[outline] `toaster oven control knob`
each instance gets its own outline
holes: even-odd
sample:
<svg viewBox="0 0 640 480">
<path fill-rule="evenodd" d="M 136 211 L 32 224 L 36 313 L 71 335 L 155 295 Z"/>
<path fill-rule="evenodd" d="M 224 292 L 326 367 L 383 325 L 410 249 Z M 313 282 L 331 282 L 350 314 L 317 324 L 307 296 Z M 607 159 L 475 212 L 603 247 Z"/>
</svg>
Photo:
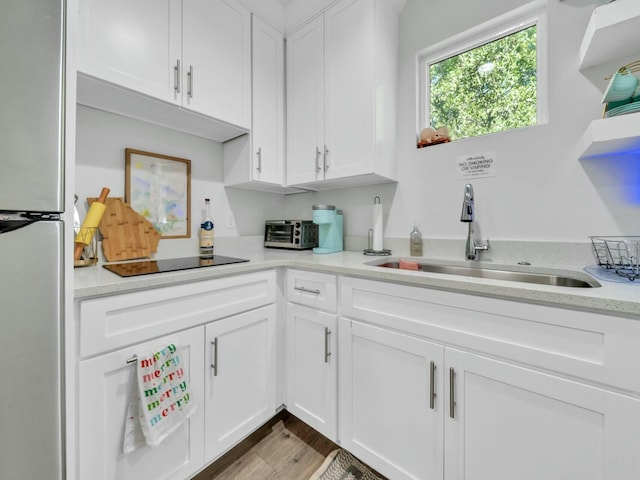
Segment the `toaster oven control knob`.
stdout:
<svg viewBox="0 0 640 480">
<path fill-rule="evenodd" d="M 300 236 L 300 230 L 295 230 L 294 235 L 296 236 Z"/>
<path fill-rule="evenodd" d="M 299 238 L 295 238 L 294 241 L 295 244 L 299 244 L 300 243 L 300 239 Z"/>
</svg>

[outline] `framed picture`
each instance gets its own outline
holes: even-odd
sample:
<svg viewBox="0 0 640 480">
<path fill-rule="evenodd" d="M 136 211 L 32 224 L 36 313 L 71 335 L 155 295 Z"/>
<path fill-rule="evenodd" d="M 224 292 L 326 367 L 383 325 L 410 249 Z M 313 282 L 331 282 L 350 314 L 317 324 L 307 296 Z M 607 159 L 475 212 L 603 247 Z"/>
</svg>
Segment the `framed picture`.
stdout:
<svg viewBox="0 0 640 480">
<path fill-rule="evenodd" d="M 151 222 L 161 235 L 161 238 L 190 238 L 190 213 L 191 209 L 190 200 L 190 160 L 126 148 L 125 181 L 125 201 L 137 212 Z"/>
</svg>

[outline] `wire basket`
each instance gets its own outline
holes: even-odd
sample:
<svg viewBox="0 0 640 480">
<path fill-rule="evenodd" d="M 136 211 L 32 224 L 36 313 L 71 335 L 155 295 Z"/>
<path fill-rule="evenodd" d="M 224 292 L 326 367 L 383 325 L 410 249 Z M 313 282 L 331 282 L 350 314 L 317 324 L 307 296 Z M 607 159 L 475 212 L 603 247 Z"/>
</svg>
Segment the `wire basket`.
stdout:
<svg viewBox="0 0 640 480">
<path fill-rule="evenodd" d="M 622 237 L 604 236 L 593 236 L 591 238 L 594 254 L 599 265 L 608 269 L 613 269 L 615 273 L 632 281 L 640 276 L 640 236 L 626 236 Z"/>
</svg>

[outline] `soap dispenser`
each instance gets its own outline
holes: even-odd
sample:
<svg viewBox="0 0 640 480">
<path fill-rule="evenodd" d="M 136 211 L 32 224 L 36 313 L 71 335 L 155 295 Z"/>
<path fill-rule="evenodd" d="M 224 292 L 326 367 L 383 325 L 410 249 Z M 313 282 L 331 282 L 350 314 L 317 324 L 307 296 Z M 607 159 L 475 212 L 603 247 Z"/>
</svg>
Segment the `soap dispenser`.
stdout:
<svg viewBox="0 0 640 480">
<path fill-rule="evenodd" d="M 423 246 L 422 235 L 417 226 L 414 226 L 412 231 L 410 233 L 410 256 L 417 256 L 421 257 L 423 254 Z"/>
</svg>

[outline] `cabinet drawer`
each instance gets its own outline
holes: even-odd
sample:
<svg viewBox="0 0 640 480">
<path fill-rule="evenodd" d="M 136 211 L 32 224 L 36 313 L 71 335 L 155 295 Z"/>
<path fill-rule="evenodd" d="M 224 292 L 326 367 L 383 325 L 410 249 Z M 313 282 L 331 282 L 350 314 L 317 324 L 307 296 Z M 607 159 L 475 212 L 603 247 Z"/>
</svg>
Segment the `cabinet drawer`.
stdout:
<svg viewBox="0 0 640 480">
<path fill-rule="evenodd" d="M 150 339 L 159 336 L 274 303 L 276 296 L 276 271 L 266 271 L 251 274 L 222 278 L 149 290 L 80 301 L 77 305 L 80 334 L 80 357 L 86 357 Z"/>
<path fill-rule="evenodd" d="M 337 278 L 335 275 L 290 269 L 287 272 L 287 283 L 286 292 L 288 301 L 291 302 L 309 306 L 322 310 L 330 312 L 335 312 L 337 307 Z"/>
<path fill-rule="evenodd" d="M 443 344 L 456 346 L 515 362 L 634 392 L 640 392 L 640 377 L 637 367 L 640 363 L 640 321 L 580 311 L 429 289 L 346 277 L 341 279 L 341 311 L 343 316 L 377 324 L 422 337 L 435 339 Z"/>
</svg>

